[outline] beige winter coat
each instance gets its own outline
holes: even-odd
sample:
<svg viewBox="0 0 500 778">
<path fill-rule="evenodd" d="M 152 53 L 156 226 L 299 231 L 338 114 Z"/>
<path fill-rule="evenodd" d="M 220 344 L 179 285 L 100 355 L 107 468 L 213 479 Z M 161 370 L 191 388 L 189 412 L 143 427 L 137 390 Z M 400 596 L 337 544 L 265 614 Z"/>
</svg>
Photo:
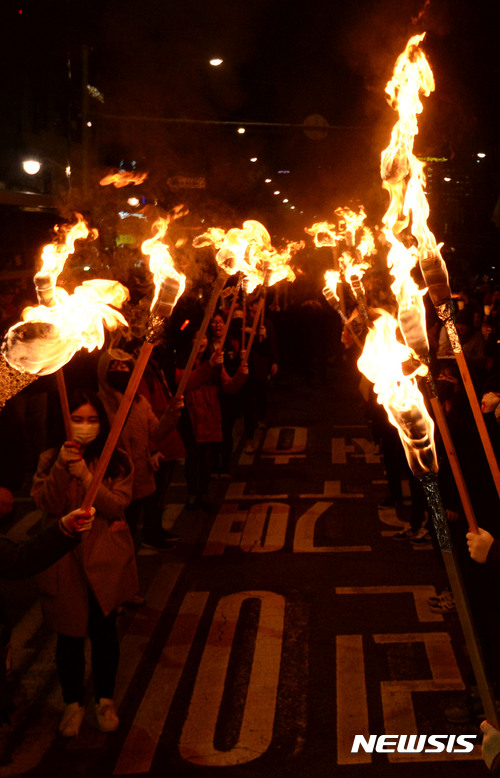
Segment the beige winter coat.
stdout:
<svg viewBox="0 0 500 778">
<path fill-rule="evenodd" d="M 89 590 L 93 592 L 105 616 L 137 592 L 138 582 L 134 546 L 128 525 L 124 521 L 123 510 L 130 503 L 132 491 L 132 471 L 126 466 L 120 475 L 112 479 L 106 478 L 99 488 L 94 504 L 96 514 L 92 529 L 83 535 L 81 543 L 69 553 L 37 577 L 44 615 L 53 629 L 68 636 L 83 637 L 87 631 Z M 58 460 L 58 450 L 52 449 L 41 454 L 31 493 L 36 505 L 47 513 L 46 523 L 56 522 L 62 515 L 81 506 L 85 492 L 78 479 L 72 476 Z M 88 469 L 93 472 L 93 466 L 91 462 Z"/>
</svg>

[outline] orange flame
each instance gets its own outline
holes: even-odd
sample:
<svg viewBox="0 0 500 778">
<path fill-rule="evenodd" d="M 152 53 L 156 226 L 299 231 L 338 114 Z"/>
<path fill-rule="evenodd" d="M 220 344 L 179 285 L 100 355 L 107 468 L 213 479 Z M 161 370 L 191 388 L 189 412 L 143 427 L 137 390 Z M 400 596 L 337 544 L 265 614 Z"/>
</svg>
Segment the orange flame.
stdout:
<svg viewBox="0 0 500 778">
<path fill-rule="evenodd" d="M 376 253 L 375 243 L 372 231 L 364 225 L 366 215 L 363 207 L 361 205 L 357 214 L 349 208 L 338 207 L 335 211 L 338 221 L 337 225 L 326 222 L 320 222 L 313 224 L 311 228 L 306 228 L 306 232 L 314 237 L 314 242 L 317 247 L 336 247 L 343 243 L 345 248 L 338 261 L 340 272 L 343 277 L 350 285 L 355 296 L 362 292 L 361 279 L 370 265 L 365 258 Z"/>
<path fill-rule="evenodd" d="M 50 278 L 51 283 L 55 285 L 57 278 L 63 270 L 66 261 L 69 255 L 74 253 L 75 249 L 75 241 L 79 239 L 84 239 L 89 236 L 93 240 L 98 236 L 97 230 L 90 230 L 83 218 L 80 214 L 76 214 L 77 220 L 76 224 L 71 226 L 63 225 L 62 226 L 56 225 L 53 230 L 65 240 L 46 245 L 42 250 L 42 266 L 35 276 L 35 284 L 37 278 L 46 277 Z"/>
<path fill-rule="evenodd" d="M 248 281 L 248 292 L 250 293 L 260 284 L 273 285 L 281 280 L 295 281 L 295 275 L 289 264 L 291 258 L 294 252 L 303 247 L 302 243 L 289 243 L 281 253 L 274 249 L 271 243 L 271 238 L 266 228 L 259 221 L 249 220 L 243 223 L 243 229 L 233 228 L 226 232 L 220 228 L 211 228 L 205 233 L 194 239 L 193 246 L 198 247 L 213 245 L 217 252 L 216 260 L 220 268 L 231 275 L 241 272 Z"/>
<path fill-rule="evenodd" d="M 173 283 L 170 287 L 174 298 L 170 301 L 172 309 L 185 288 L 186 277 L 176 270 L 172 257 L 167 246 L 162 242 L 170 223 L 171 219 L 183 215 L 184 211 L 179 208 L 173 211 L 171 216 L 167 218 L 160 218 L 153 224 L 153 228 L 157 233 L 151 238 L 143 242 L 141 247 L 142 253 L 149 256 L 149 262 L 150 270 L 153 274 L 155 286 L 155 295 L 151 305 L 152 310 L 158 300 L 162 284 L 169 278 Z"/>
<path fill-rule="evenodd" d="M 387 261 L 394 277 L 392 288 L 398 303 L 398 321 L 385 311 L 379 311 L 380 315 L 368 332 L 363 352 L 358 362 L 358 367 L 374 385 L 378 400 L 385 407 L 392 424 L 397 427 L 410 466 L 415 475 L 437 471 L 437 462 L 433 439 L 434 424 L 426 409 L 416 381 L 416 374 L 425 375 L 429 370 L 416 356 L 427 357 L 428 351 L 423 294 L 411 277 L 411 272 L 418 258 L 418 236 L 422 231 L 421 220 L 427 218 L 428 210 L 423 188 L 424 177 L 423 166 L 413 153 L 414 140 L 418 131 L 417 116 L 422 110 L 419 93 L 428 95 L 434 87 L 433 75 L 424 55 L 419 46 L 425 35 L 419 35 L 411 38 L 396 63 L 393 76 L 386 88 L 392 106 L 398 113 L 398 119 L 392 131 L 390 145 L 381 154 L 381 173 L 384 187 L 390 194 L 389 206 L 383 219 L 384 233 L 390 247 Z M 418 365 L 409 376 L 405 374 L 402 363 Z M 406 343 L 400 343 L 396 335 L 398 328 Z"/>
<path fill-rule="evenodd" d="M 148 173 L 134 173 L 122 170 L 117 171 L 109 174 L 102 178 L 99 182 L 101 186 L 113 185 L 117 188 L 121 188 L 130 185 L 140 185 L 146 180 Z"/>
<path fill-rule="evenodd" d="M 424 164 L 413 153 L 414 142 L 418 131 L 417 116 L 423 109 L 419 94 L 429 95 L 434 89 L 434 78 L 430 67 L 420 45 L 425 37 L 424 33 L 412 37 L 408 42 L 404 52 L 398 57 L 392 78 L 386 88 L 390 104 L 398 114 L 398 119 L 392 131 L 390 144 L 381 154 L 381 173 L 384 188 L 389 192 L 390 202 L 383 219 L 384 233 L 390 247 L 387 262 L 395 279 L 391 287 L 398 302 L 399 310 L 398 316 L 402 333 L 408 344 L 420 355 L 426 355 L 429 349 L 425 324 L 425 311 L 423 299 L 426 290 L 420 290 L 410 274 L 422 254 L 430 252 L 439 253 L 439 248 L 427 227 L 429 208 L 424 192 L 425 184 Z"/>
<path fill-rule="evenodd" d="M 325 285 L 322 291 L 324 295 L 327 300 L 332 300 L 336 303 L 340 303 L 340 300 L 337 293 L 337 289 L 340 282 L 340 275 L 339 271 L 333 270 L 327 270 L 324 275 Z"/>
<path fill-rule="evenodd" d="M 23 321 L 10 328 L 3 343 L 2 352 L 11 366 L 19 370 L 40 376 L 53 373 L 67 363 L 79 349 L 84 347 L 91 351 L 96 348 L 102 348 L 104 341 L 104 326 L 111 331 L 120 325 L 128 327 L 123 315 L 109 305 L 120 307 L 128 298 L 128 290 L 116 281 L 94 279 L 86 281 L 71 294 L 60 288 L 57 291 L 57 303 L 51 306 L 41 305 L 25 309 L 22 315 Z"/>
<path fill-rule="evenodd" d="M 98 230 L 90 230 L 81 216 L 77 213 L 77 223 L 71 226 L 58 226 L 54 229 L 59 236 L 64 236 L 64 241 L 46 245 L 42 251 L 42 267 L 34 279 L 40 305 L 24 309 L 21 322 L 10 328 L 2 346 L 2 352 L 11 366 L 21 371 L 39 375 L 45 375 L 54 372 L 67 363 L 80 348 L 84 347 L 91 351 L 96 348 L 101 348 L 104 342 L 104 326 L 112 330 L 121 325 L 127 327 L 127 323 L 121 313 L 108 306 L 120 307 L 128 297 L 128 290 L 116 281 L 94 280 L 86 281 L 71 294 L 55 284 L 69 255 L 74 253 L 76 240 L 90 237 L 95 240 Z"/>
<path fill-rule="evenodd" d="M 396 321 L 387 311 L 377 310 L 379 316 L 368 331 L 363 352 L 357 363 L 360 371 L 373 383 L 378 402 L 384 405 L 390 421 L 397 429 L 413 473 L 419 475 L 428 472 L 437 472 L 437 460 L 434 442 L 434 422 L 428 413 L 416 380 L 416 374 L 422 374 L 422 366 L 419 362 L 417 369 L 406 376 L 403 365 L 415 360 L 415 354 L 407 345 L 399 342 L 396 334 L 398 325 Z"/>
</svg>

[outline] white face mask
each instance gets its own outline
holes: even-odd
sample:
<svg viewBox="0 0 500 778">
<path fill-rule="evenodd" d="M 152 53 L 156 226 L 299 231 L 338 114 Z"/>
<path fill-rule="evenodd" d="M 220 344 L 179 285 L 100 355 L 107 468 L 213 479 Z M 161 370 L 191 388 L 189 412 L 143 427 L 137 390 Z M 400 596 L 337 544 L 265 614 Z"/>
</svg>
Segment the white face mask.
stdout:
<svg viewBox="0 0 500 778">
<path fill-rule="evenodd" d="M 79 423 L 71 422 L 71 426 L 73 438 L 74 441 L 83 445 L 87 445 L 93 441 L 98 435 L 100 430 L 100 426 L 98 422 L 94 423 Z"/>
</svg>

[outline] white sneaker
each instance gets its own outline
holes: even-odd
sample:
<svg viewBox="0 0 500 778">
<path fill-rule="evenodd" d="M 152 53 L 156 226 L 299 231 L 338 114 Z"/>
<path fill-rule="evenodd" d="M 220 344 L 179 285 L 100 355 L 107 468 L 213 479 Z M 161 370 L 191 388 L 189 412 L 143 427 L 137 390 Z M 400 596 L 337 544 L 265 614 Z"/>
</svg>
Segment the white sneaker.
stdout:
<svg viewBox="0 0 500 778">
<path fill-rule="evenodd" d="M 75 702 L 66 705 L 59 727 L 59 733 L 64 737 L 72 737 L 77 736 L 84 716 L 84 707 Z"/>
<path fill-rule="evenodd" d="M 119 719 L 116 713 L 113 701 L 107 698 L 101 698 L 96 706 L 96 716 L 99 729 L 103 732 L 112 732 L 116 731 L 119 725 Z"/>
</svg>

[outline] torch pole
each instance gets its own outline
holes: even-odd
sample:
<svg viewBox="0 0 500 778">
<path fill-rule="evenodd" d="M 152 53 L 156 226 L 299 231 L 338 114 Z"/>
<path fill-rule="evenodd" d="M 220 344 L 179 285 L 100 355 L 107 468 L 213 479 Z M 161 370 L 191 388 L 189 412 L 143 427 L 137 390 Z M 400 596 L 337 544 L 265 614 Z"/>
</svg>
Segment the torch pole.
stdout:
<svg viewBox="0 0 500 778">
<path fill-rule="evenodd" d="M 128 384 L 112 423 L 111 429 L 96 466 L 91 482 L 83 500 L 82 509 L 89 510 L 92 506 L 114 450 L 116 446 L 148 361 L 155 344 L 145 341 L 142 345 Z"/>
<path fill-rule="evenodd" d="M 210 320 L 214 312 L 217 301 L 228 277 L 224 271 L 219 271 L 219 274 L 215 282 L 213 290 L 205 311 L 204 317 L 192 347 L 191 352 L 181 378 L 174 397 L 177 399 L 183 396 L 185 388 L 193 367 L 200 348 L 201 342 L 206 332 Z"/>
<path fill-rule="evenodd" d="M 92 507 L 100 485 L 103 479 L 110 460 L 119 438 L 149 359 L 166 320 L 171 314 L 176 302 L 180 286 L 179 280 L 175 278 L 166 278 L 160 287 L 158 299 L 150 316 L 145 338 L 131 374 L 128 385 L 123 395 L 116 414 L 113 420 L 109 434 L 98 461 L 90 484 L 83 501 L 82 508 L 87 511 Z"/>
<path fill-rule="evenodd" d="M 247 362 L 252 347 L 257 328 L 258 323 L 260 319 L 261 314 L 264 307 L 265 299 L 263 295 L 259 300 L 255 314 L 246 349 L 247 353 Z"/>
<path fill-rule="evenodd" d="M 467 520 L 469 531 L 478 534 L 478 526 L 474 511 L 456 451 L 442 406 L 437 394 L 435 383 L 429 370 L 424 380 L 430 405 L 439 431 L 460 499 Z M 423 359 L 428 365 L 428 357 Z"/>
<path fill-rule="evenodd" d="M 500 472 L 496 458 L 472 382 L 453 317 L 451 293 L 446 266 L 438 250 L 420 256 L 419 261 L 421 270 L 431 298 L 438 316 L 443 322 L 455 356 L 486 457 L 499 498 L 500 496 Z"/>
<path fill-rule="evenodd" d="M 468 653 L 477 684 L 481 700 L 483 704 L 485 716 L 495 727 L 500 728 L 500 723 L 494 693 L 488 679 L 481 647 L 474 626 L 463 582 L 453 550 L 446 517 L 438 487 L 436 474 L 430 472 L 416 476 L 424 491 L 432 518 L 443 560 L 457 609 Z"/>
<path fill-rule="evenodd" d="M 472 381 L 469 370 L 460 342 L 457 330 L 451 314 L 444 319 L 445 327 L 459 368 L 463 383 L 469 402 L 484 451 L 492 476 L 498 496 L 500 497 L 500 471 L 496 457 Z"/>
<path fill-rule="evenodd" d="M 71 423 L 71 416 L 69 407 L 67 391 L 63 370 L 62 367 L 56 371 L 56 378 L 62 413 L 64 424 L 66 438 L 67 442 L 73 439 Z"/>
<path fill-rule="evenodd" d="M 361 351 L 363 350 L 363 345 L 352 328 L 348 319 L 342 309 L 340 303 L 340 301 L 330 289 L 328 286 L 323 289 L 323 294 L 329 304 L 340 316 L 344 326 L 351 336 L 353 340 Z"/>
<path fill-rule="evenodd" d="M 339 311 L 344 321 L 346 316 L 346 312 L 344 290 L 343 284 L 342 277 L 338 286 L 338 290 Z M 332 246 L 333 262 L 334 267 L 332 268 L 339 273 L 339 250 L 337 244 L 334 243 Z"/>
<path fill-rule="evenodd" d="M 240 287 L 240 282 L 238 281 L 234 288 L 233 297 L 229 311 L 226 319 L 221 337 L 221 348 L 223 349 L 233 315 L 235 309 Z"/>
<path fill-rule="evenodd" d="M 241 351 L 245 350 L 246 325 L 247 303 L 247 299 L 248 279 L 244 278 L 242 284 L 243 306 L 242 326 L 241 341 Z"/>
<path fill-rule="evenodd" d="M 39 304 L 50 308 L 54 307 L 57 303 L 56 297 L 55 282 L 50 274 L 40 271 L 34 277 L 34 283 Z M 66 386 L 62 367 L 56 371 L 56 379 L 64 424 L 66 440 L 72 440 L 71 421 Z"/>
</svg>

